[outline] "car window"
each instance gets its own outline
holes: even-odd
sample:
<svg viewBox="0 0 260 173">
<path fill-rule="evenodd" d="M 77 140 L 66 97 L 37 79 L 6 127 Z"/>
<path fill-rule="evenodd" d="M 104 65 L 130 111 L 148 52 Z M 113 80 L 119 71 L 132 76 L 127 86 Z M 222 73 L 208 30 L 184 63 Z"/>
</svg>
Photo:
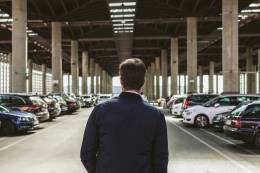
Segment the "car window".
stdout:
<svg viewBox="0 0 260 173">
<path fill-rule="evenodd" d="M 204 103 L 210 100 L 211 99 L 217 97 L 214 95 L 194 95 L 191 97 L 191 101 L 197 103 Z"/>
<path fill-rule="evenodd" d="M 13 96 L 11 98 L 13 106 L 14 105 L 25 105 L 26 103 L 21 97 Z"/>
<path fill-rule="evenodd" d="M 8 96 L 0 96 L 0 104 L 5 105 L 11 104 L 12 102 L 10 97 Z"/>
<path fill-rule="evenodd" d="M 252 105 L 248 106 L 248 107 L 245 112 L 243 117 L 250 118 L 260 118 L 260 105 Z"/>
<path fill-rule="evenodd" d="M 176 104 L 182 103 L 184 100 L 184 98 L 180 98 L 176 100 L 175 103 Z"/>
</svg>

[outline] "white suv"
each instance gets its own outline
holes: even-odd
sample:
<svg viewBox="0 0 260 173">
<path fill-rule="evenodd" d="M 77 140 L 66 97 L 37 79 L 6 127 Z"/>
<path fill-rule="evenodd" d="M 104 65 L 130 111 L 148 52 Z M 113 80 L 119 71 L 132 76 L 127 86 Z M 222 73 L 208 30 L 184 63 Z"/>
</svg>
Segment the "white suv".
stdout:
<svg viewBox="0 0 260 173">
<path fill-rule="evenodd" d="M 207 126 L 211 124 L 214 117 L 217 114 L 231 111 L 234 107 L 246 101 L 256 100 L 260 100 L 260 96 L 256 95 L 224 95 L 213 99 L 205 103 L 206 104 L 191 107 L 185 110 L 184 111 L 182 115 L 183 117 L 183 123 L 188 124 L 195 125 L 198 127 L 202 128 Z"/>
</svg>

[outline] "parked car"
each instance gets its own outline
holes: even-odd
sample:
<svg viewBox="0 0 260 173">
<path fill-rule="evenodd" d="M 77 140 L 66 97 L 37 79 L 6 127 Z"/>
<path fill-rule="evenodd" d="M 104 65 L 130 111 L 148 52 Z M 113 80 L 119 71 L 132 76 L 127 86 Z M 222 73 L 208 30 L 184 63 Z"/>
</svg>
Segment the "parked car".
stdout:
<svg viewBox="0 0 260 173">
<path fill-rule="evenodd" d="M 214 98 L 218 97 L 220 95 L 214 94 L 192 94 L 188 96 L 187 97 L 184 101 L 183 104 L 183 109 L 186 109 L 193 106 L 200 105 L 204 104 L 205 103 Z"/>
<path fill-rule="evenodd" d="M 172 101 L 171 106 L 170 104 L 170 108 L 171 114 L 172 114 L 176 116 L 181 116 L 182 114 L 183 108 L 182 110 L 183 101 L 187 98 L 185 97 L 182 97 L 178 98 Z"/>
<path fill-rule="evenodd" d="M 79 108 L 80 110 L 80 106 L 78 101 L 72 97 L 64 93 L 53 93 L 49 95 L 56 96 L 60 96 L 65 100 L 68 107 L 68 108 L 67 112 L 70 113 L 77 111 Z"/>
<path fill-rule="evenodd" d="M 213 117 L 212 123 L 212 127 L 216 130 L 221 130 L 222 132 L 223 128 L 224 124 L 225 126 L 225 122 L 227 118 L 231 111 L 227 111 L 229 112 L 225 112 L 217 114 L 215 114 L 217 115 Z"/>
<path fill-rule="evenodd" d="M 55 96 L 50 96 L 53 97 L 55 99 L 60 106 L 61 110 L 61 114 L 65 114 L 68 110 L 68 107 L 66 101 L 60 96 L 53 95 Z"/>
<path fill-rule="evenodd" d="M 50 115 L 50 119 L 48 120 L 51 120 L 55 118 L 61 114 L 61 110 L 60 105 L 55 99 L 50 96 L 40 96 L 43 100 L 48 106 L 48 110 Z"/>
<path fill-rule="evenodd" d="M 39 123 L 37 118 L 35 114 L 18 111 L 14 111 L 9 109 L 2 106 L 0 106 L 0 132 L 2 132 L 4 136 L 5 135 L 10 136 L 8 135 L 13 135 L 17 132 L 26 132 L 31 129 L 38 125 Z"/>
<path fill-rule="evenodd" d="M 79 102 L 80 106 L 80 107 L 85 108 L 86 106 L 86 102 L 85 104 L 84 100 L 82 96 L 76 96 L 76 100 Z"/>
<path fill-rule="evenodd" d="M 46 103 L 38 96 L 34 96 L 26 94 L 1 94 L 0 97 L 0 105 L 4 106 L 8 108 L 17 110 L 31 113 L 35 114 L 40 122 L 44 121 L 49 120 L 50 116 L 48 111 L 48 107 Z"/>
<path fill-rule="evenodd" d="M 232 111 L 231 112 L 226 121 L 224 126 L 224 130 L 225 134 L 235 139 L 242 140 L 246 142 L 254 143 L 260 150 L 260 101 L 253 101 L 243 104 L 242 104 Z"/>
<path fill-rule="evenodd" d="M 207 127 L 209 125 L 213 123 L 213 117 L 217 115 L 218 114 L 228 112 L 230 111 L 238 105 L 242 103 L 247 101 L 260 99 L 260 96 L 254 95 L 223 95 L 204 103 L 206 104 L 194 106 L 187 109 L 183 112 L 183 123 L 194 125 L 201 128 Z"/>
<path fill-rule="evenodd" d="M 92 106 L 94 102 L 93 103 L 93 99 L 91 95 L 83 95 L 82 97 L 84 102 L 85 102 L 86 107 L 91 107 Z"/>
<path fill-rule="evenodd" d="M 112 95 L 110 94 L 100 94 L 98 98 L 97 103 L 98 104 L 102 103 L 112 98 Z"/>
</svg>

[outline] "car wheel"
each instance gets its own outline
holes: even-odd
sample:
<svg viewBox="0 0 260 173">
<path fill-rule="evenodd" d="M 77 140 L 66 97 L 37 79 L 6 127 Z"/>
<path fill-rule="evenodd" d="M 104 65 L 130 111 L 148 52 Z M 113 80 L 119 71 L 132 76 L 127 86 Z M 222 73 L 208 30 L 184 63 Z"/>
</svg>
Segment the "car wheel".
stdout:
<svg viewBox="0 0 260 173">
<path fill-rule="evenodd" d="M 209 121 L 207 117 L 204 115 L 198 115 L 195 120 L 195 123 L 196 127 L 203 128 L 207 127 L 209 125 Z"/>
<path fill-rule="evenodd" d="M 255 143 L 256 147 L 260 149 L 260 133 L 259 131 L 255 138 Z"/>
<path fill-rule="evenodd" d="M 15 134 L 16 133 L 16 129 L 15 125 L 11 122 L 9 121 L 5 121 L 7 122 L 3 122 L 2 126 L 2 130 L 4 135 L 11 136 Z"/>
</svg>

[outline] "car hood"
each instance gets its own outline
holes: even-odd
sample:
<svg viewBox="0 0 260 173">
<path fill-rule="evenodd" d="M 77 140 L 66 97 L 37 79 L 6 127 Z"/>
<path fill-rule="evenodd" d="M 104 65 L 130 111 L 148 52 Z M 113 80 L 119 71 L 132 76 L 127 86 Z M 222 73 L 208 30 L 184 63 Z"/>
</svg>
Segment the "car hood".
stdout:
<svg viewBox="0 0 260 173">
<path fill-rule="evenodd" d="M 24 116 L 29 117 L 33 117 L 36 115 L 27 112 L 13 111 L 9 111 L 11 112 L 1 113 L 3 115 L 10 115 L 8 116 L 12 115 L 10 116 L 22 117 L 26 117 Z"/>
<path fill-rule="evenodd" d="M 194 111 L 202 109 L 206 108 L 205 107 L 200 105 L 196 105 L 191 107 L 190 107 L 185 110 L 188 111 Z"/>
</svg>

